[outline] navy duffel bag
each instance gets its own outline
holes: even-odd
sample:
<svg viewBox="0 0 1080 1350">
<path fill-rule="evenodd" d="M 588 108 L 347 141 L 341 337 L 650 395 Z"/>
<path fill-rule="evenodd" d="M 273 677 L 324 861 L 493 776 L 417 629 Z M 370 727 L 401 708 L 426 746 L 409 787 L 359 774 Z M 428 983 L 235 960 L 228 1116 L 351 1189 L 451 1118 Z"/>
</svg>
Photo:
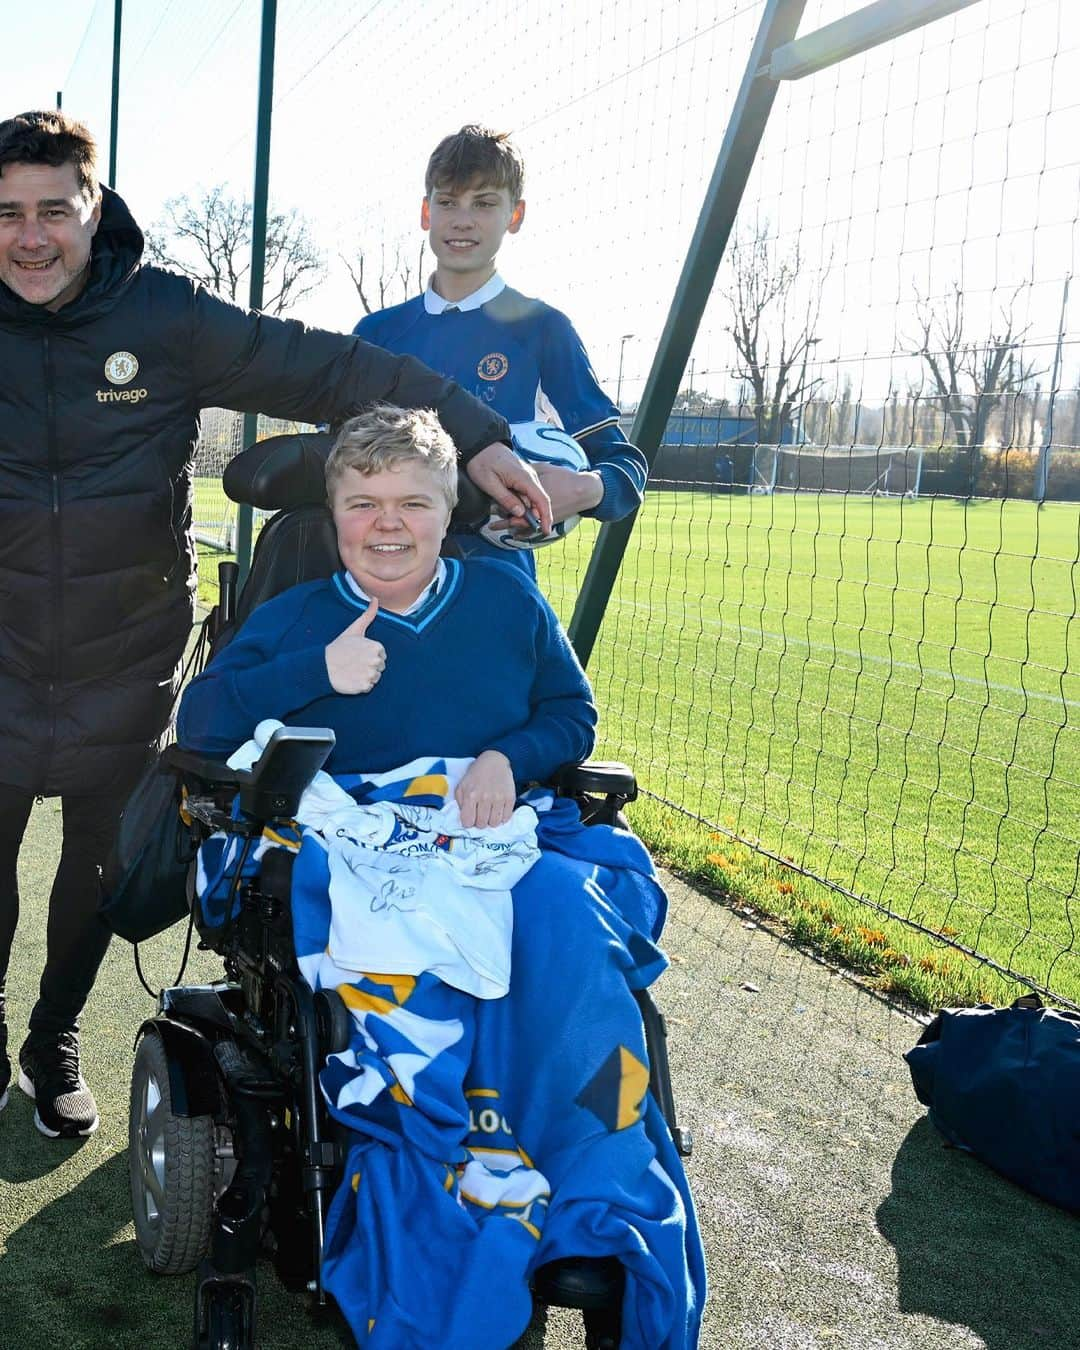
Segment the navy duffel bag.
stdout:
<svg viewBox="0 0 1080 1350">
<path fill-rule="evenodd" d="M 1080 1213 L 1080 1014 L 1046 1009 L 1036 995 L 1026 995 L 1007 1008 L 985 1006 L 942 1010 L 924 1030 L 917 1044 L 905 1054 L 918 1099 L 929 1108 L 930 1120 L 950 1143 L 972 1153 L 1009 1179 L 1054 1204 Z"/>
</svg>

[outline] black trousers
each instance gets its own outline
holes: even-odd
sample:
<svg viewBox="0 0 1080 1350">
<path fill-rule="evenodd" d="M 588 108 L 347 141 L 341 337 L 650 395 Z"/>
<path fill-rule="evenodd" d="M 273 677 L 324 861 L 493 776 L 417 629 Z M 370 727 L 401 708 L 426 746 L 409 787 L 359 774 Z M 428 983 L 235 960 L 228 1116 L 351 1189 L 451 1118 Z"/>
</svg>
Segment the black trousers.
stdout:
<svg viewBox="0 0 1080 1350">
<path fill-rule="evenodd" d="M 47 930 L 47 961 L 41 978 L 39 997 L 30 1017 L 30 1030 L 48 1032 L 75 1029 L 110 940 L 110 931 L 98 916 L 100 896 L 100 872 L 111 846 L 119 818 L 134 779 L 129 779 L 121 787 L 104 794 L 62 796 L 61 801 L 63 832 L 62 850 L 50 897 Z M 6 980 L 19 914 L 19 897 L 16 864 L 35 794 L 0 783 L 0 1021 L 4 1017 Z"/>
</svg>

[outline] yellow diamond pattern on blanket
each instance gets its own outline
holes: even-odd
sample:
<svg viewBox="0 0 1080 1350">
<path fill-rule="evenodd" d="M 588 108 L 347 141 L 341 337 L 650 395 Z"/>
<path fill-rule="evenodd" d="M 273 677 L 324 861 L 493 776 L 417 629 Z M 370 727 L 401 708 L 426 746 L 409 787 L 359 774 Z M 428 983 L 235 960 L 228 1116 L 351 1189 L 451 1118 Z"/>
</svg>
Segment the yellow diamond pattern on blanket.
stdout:
<svg viewBox="0 0 1080 1350">
<path fill-rule="evenodd" d="M 403 794 L 404 798 L 409 798 L 422 795 L 436 796 L 444 799 L 448 797 L 450 789 L 447 777 L 441 774 L 429 774 L 415 777 L 408 785 Z"/>
<path fill-rule="evenodd" d="M 392 990 L 394 999 L 397 1004 L 403 1006 L 408 1000 L 416 988 L 416 976 L 409 975 L 363 972 L 363 978 L 370 983 L 388 987 Z"/>
<path fill-rule="evenodd" d="M 387 1013 L 393 1010 L 398 1005 L 392 1001 L 367 991 L 359 989 L 352 984 L 344 983 L 337 986 L 337 990 L 348 1008 L 354 1013 L 361 1014 L 368 1012 Z"/>
<path fill-rule="evenodd" d="M 625 1046 L 620 1045 L 615 1048 L 576 1099 L 577 1103 L 597 1116 L 610 1131 L 617 1131 L 633 1125 L 641 1118 L 643 1102 L 648 1088 L 649 1068 Z"/>
<path fill-rule="evenodd" d="M 619 1046 L 621 1075 L 617 1129 L 623 1129 L 635 1123 L 640 1119 L 642 1107 L 649 1084 L 649 1068 L 644 1064 L 625 1047 Z"/>
</svg>

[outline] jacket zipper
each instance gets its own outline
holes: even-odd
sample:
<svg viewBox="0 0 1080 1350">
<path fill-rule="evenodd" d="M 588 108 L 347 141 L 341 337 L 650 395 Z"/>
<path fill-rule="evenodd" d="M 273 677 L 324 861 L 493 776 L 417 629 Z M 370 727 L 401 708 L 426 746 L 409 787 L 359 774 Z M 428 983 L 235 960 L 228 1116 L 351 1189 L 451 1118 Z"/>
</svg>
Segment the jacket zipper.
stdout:
<svg viewBox="0 0 1080 1350">
<path fill-rule="evenodd" d="M 41 770 L 43 789 L 47 782 L 56 739 L 56 691 L 62 677 L 61 665 L 63 614 L 61 479 L 56 424 L 55 393 L 51 338 L 47 333 L 43 338 L 46 392 L 48 464 L 49 468 L 51 503 L 50 524 L 52 612 L 50 616 L 50 648 L 48 692 L 49 706 L 49 729 L 47 751 Z"/>
</svg>

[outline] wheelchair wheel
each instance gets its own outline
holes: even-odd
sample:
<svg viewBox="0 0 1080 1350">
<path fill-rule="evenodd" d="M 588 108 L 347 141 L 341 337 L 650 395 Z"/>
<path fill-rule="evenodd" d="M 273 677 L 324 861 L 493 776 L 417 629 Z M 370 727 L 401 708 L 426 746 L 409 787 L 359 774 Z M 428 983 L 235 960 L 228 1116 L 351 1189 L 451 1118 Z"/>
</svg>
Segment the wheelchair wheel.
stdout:
<svg viewBox="0 0 1080 1350">
<path fill-rule="evenodd" d="M 620 1311 L 617 1307 L 613 1309 L 587 1310 L 583 1312 L 586 1350 L 618 1350 L 621 1338 L 621 1318 Z"/>
<path fill-rule="evenodd" d="M 320 1056 L 342 1052 L 349 1046 L 353 1030 L 352 1016 L 340 994 L 335 989 L 321 989 L 314 994 L 313 999 Z"/>
<path fill-rule="evenodd" d="M 159 1274 L 184 1274 L 194 1269 L 208 1249 L 215 1196 L 215 1141 L 212 1117 L 178 1117 L 172 1112 L 167 1053 L 159 1036 L 149 1032 L 139 1042 L 132 1075 L 129 1126 L 129 1169 L 136 1243 L 147 1268 Z"/>
<path fill-rule="evenodd" d="M 208 1350 L 250 1350 L 254 1345 L 254 1308 L 253 1301 L 245 1289 L 223 1287 L 215 1290 L 207 1309 L 207 1329 L 204 1343 Z"/>
</svg>

